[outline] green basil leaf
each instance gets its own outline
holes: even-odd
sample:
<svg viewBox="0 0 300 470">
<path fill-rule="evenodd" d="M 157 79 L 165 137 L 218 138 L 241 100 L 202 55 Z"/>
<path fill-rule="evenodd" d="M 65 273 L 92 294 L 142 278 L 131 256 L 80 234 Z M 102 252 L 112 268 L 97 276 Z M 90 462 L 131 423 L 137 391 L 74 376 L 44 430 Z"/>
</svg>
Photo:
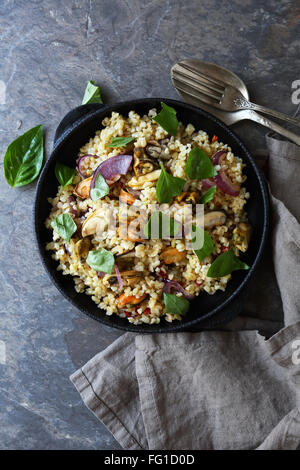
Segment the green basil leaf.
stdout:
<svg viewBox="0 0 300 470">
<path fill-rule="evenodd" d="M 76 170 L 58 162 L 57 162 L 55 166 L 55 174 L 60 184 L 62 185 L 63 189 L 68 185 L 71 184 L 75 174 Z"/>
<path fill-rule="evenodd" d="M 171 201 L 172 197 L 180 195 L 182 191 L 183 187 L 185 183 L 185 180 L 171 175 L 166 171 L 162 163 L 161 164 L 161 168 L 162 170 L 156 185 L 156 192 L 157 198 L 159 203 L 168 203 Z"/>
<path fill-rule="evenodd" d="M 6 180 L 12 187 L 20 187 L 31 183 L 38 175 L 41 169 L 43 161 L 43 125 L 38 125 L 23 134 L 9 144 L 4 157 L 4 172 Z"/>
<path fill-rule="evenodd" d="M 217 172 L 209 157 L 204 151 L 199 148 L 195 147 L 189 153 L 185 169 L 185 172 L 190 179 L 205 179 L 210 178 L 217 175 Z"/>
<path fill-rule="evenodd" d="M 249 269 L 248 265 L 240 260 L 234 253 L 232 248 L 223 253 L 215 259 L 215 260 L 211 265 L 207 273 L 207 276 L 212 278 L 221 277 L 225 276 L 236 270 L 244 269 L 245 270 Z"/>
<path fill-rule="evenodd" d="M 92 269 L 97 270 L 95 271 L 100 271 L 111 274 L 113 270 L 114 264 L 114 255 L 110 252 L 104 249 L 100 250 L 94 251 L 89 251 L 86 261 Z"/>
<path fill-rule="evenodd" d="M 93 80 L 90 80 L 87 85 L 86 88 L 82 102 L 82 104 L 95 103 L 103 103 L 101 96 L 100 90 L 99 86 L 95 86 Z"/>
<path fill-rule="evenodd" d="M 90 194 L 91 200 L 95 201 L 109 194 L 110 189 L 106 182 L 106 181 L 103 176 L 99 173 L 98 174 L 95 183 L 95 187 L 91 189 Z"/>
<path fill-rule="evenodd" d="M 166 131 L 169 133 L 167 134 L 176 135 L 178 125 L 178 121 L 176 115 L 176 110 L 172 107 L 169 106 L 162 102 L 161 103 L 162 109 L 159 114 L 158 114 L 152 119 L 156 122 Z"/>
<path fill-rule="evenodd" d="M 200 202 L 202 204 L 204 204 L 212 200 L 216 191 L 216 186 L 213 186 L 209 189 L 208 189 L 206 193 L 201 197 Z"/>
<path fill-rule="evenodd" d="M 208 232 L 193 225 L 192 226 L 192 236 L 194 233 L 194 237 L 192 237 L 192 248 L 200 261 L 202 261 L 214 251 L 214 245 L 213 241 Z M 200 239 L 201 235 L 203 235 L 203 244 L 201 248 L 199 249 L 196 248 L 199 239 Z"/>
<path fill-rule="evenodd" d="M 70 215 L 66 213 L 64 213 L 56 217 L 56 218 L 51 224 L 52 227 L 59 236 L 69 242 L 69 241 L 72 236 L 77 230 L 77 226 Z"/>
<path fill-rule="evenodd" d="M 112 138 L 111 142 L 106 146 L 109 147 L 114 148 L 117 147 L 124 147 L 128 144 L 134 140 L 134 138 L 132 137 L 114 137 L 116 138 Z"/>
<path fill-rule="evenodd" d="M 171 218 L 160 211 L 155 211 L 150 217 L 144 227 L 144 233 L 147 238 L 159 239 L 166 238 L 175 237 L 181 235 L 182 228 L 181 224 L 175 221 Z"/>
<path fill-rule="evenodd" d="M 184 316 L 187 312 L 189 309 L 189 305 L 190 307 L 189 301 L 185 298 L 176 296 L 176 295 L 164 293 L 164 296 L 163 296 L 166 309 L 166 313 L 177 314 Z"/>
</svg>

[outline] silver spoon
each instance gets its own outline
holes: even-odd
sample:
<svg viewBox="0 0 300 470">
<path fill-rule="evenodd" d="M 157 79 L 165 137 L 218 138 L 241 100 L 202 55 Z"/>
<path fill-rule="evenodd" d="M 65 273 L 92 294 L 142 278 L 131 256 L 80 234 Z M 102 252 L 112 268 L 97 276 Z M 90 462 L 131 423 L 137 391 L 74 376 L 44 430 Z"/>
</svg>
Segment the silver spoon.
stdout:
<svg viewBox="0 0 300 470">
<path fill-rule="evenodd" d="M 285 121 L 300 127 L 300 120 L 289 116 L 285 114 L 251 102 L 245 98 L 241 92 L 235 87 L 223 81 L 220 73 L 218 79 L 213 78 L 210 74 L 205 74 L 184 62 L 180 62 L 173 67 L 173 79 L 178 82 L 177 87 L 179 90 L 182 85 L 189 88 L 189 92 L 191 96 L 200 95 L 201 99 L 208 104 L 221 110 L 233 112 L 245 109 L 251 109 Z"/>
<path fill-rule="evenodd" d="M 190 87 L 179 84 L 176 80 L 177 72 L 176 74 L 177 63 L 171 68 L 171 77 L 174 85 L 178 92 L 186 102 L 197 106 L 209 112 L 221 120 L 227 125 L 231 125 L 242 120 L 248 119 L 256 122 L 284 136 L 299 145 L 300 145 L 300 136 L 284 128 L 278 124 L 250 109 L 241 110 L 232 112 L 222 111 L 211 106 L 204 102 L 198 94 L 190 95 Z M 199 60 L 185 60 L 180 62 L 180 64 L 184 64 L 195 69 L 204 75 L 208 75 L 216 79 L 222 77 L 222 81 L 234 87 L 239 90 L 247 101 L 249 98 L 249 93 L 244 83 L 237 75 L 225 68 L 215 64 Z"/>
</svg>

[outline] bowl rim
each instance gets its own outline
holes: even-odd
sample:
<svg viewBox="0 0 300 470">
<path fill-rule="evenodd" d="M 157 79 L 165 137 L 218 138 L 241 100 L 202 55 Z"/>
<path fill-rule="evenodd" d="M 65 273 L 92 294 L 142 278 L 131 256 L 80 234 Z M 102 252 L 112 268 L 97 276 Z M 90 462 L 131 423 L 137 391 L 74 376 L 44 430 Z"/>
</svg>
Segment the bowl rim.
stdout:
<svg viewBox="0 0 300 470">
<path fill-rule="evenodd" d="M 125 331 L 135 332 L 141 334 L 169 333 L 188 330 L 196 326 L 200 323 L 212 319 L 221 310 L 227 307 L 243 290 L 248 283 L 258 265 L 264 249 L 267 239 L 269 223 L 269 199 L 267 187 L 263 176 L 250 152 L 235 132 L 224 123 L 217 118 L 206 111 L 200 108 L 184 102 L 172 99 L 151 97 L 152 98 L 142 98 L 131 100 L 126 100 L 111 104 L 99 104 L 98 108 L 89 112 L 70 125 L 54 142 L 50 156 L 46 161 L 37 182 L 34 200 L 33 214 L 35 241 L 37 245 L 40 258 L 47 273 L 52 282 L 64 297 L 81 312 L 96 320 L 110 327 Z M 151 325 L 151 331 L 147 330 L 148 324 L 135 325 L 128 322 L 123 325 L 115 324 L 111 323 L 111 316 L 104 315 L 104 317 L 96 316 L 83 307 L 78 305 L 75 299 L 70 297 L 52 274 L 46 262 L 38 228 L 39 223 L 38 219 L 39 209 L 41 203 L 40 195 L 45 178 L 46 179 L 49 167 L 52 163 L 60 149 L 70 137 L 77 132 L 80 128 L 98 115 L 104 113 L 116 111 L 121 106 L 131 106 L 133 110 L 136 105 L 143 104 L 149 104 L 149 108 L 162 101 L 171 106 L 179 106 L 197 113 L 208 119 L 223 128 L 243 151 L 252 167 L 258 181 L 263 201 L 263 211 L 264 215 L 263 220 L 262 233 L 258 249 L 253 262 L 250 268 L 247 272 L 244 278 L 230 296 L 207 313 L 205 318 L 195 318 L 182 324 L 170 324 L 166 330 L 160 323 L 156 325 Z M 84 106 L 79 106 L 68 112 L 63 118 L 60 123 L 64 120 L 66 116 L 79 108 L 84 108 Z M 223 320 L 230 321 L 236 314 L 229 315 Z M 217 319 L 213 324 L 223 323 L 223 321 Z"/>
</svg>

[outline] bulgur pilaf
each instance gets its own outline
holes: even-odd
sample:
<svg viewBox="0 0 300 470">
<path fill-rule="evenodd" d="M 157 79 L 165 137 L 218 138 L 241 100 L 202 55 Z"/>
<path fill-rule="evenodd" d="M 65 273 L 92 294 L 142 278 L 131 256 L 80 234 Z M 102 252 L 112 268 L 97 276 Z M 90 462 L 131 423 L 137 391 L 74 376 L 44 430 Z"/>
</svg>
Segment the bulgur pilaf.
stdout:
<svg viewBox="0 0 300 470">
<path fill-rule="evenodd" d="M 180 122 L 175 135 L 171 135 L 152 119 L 158 113 L 153 109 L 142 117 L 132 110 L 126 117 L 114 112 L 102 122 L 103 128 L 81 148 L 78 156 L 76 173 L 70 185 L 59 186 L 57 195 L 49 200 L 52 207 L 45 226 L 53 232 L 53 241 L 47 244 L 46 249 L 53 251 L 52 258 L 59 262 L 58 269 L 65 275 L 73 276 L 76 292 L 89 294 L 95 303 L 109 315 L 116 314 L 134 324 L 146 323 L 151 324 L 159 323 L 162 316 L 168 321 L 181 320 L 182 316 L 178 313 L 166 311 L 163 295 L 168 284 L 175 288 L 176 295 L 181 298 L 196 296 L 202 291 L 212 295 L 218 290 L 224 290 L 232 274 L 216 277 L 206 276 L 214 260 L 227 251 L 231 251 L 237 256 L 248 249 L 250 228 L 244 206 L 250 196 L 242 185 L 246 178 L 243 174 L 244 165 L 241 159 L 233 154 L 230 147 L 218 140 L 217 136 L 210 136 L 202 130 L 196 130 L 192 124 L 185 126 Z M 160 161 L 169 175 L 186 180 L 181 193 L 171 199 L 170 214 L 178 221 L 182 221 L 184 204 L 197 204 L 210 187 L 215 186 L 215 192 L 211 199 L 203 205 L 208 222 L 203 225 L 213 242 L 213 252 L 201 260 L 192 249 L 187 249 L 184 239 L 143 239 L 135 233 L 130 232 L 123 234 L 119 211 L 119 197 L 130 206 L 137 206 L 144 221 L 148 220 L 152 205 L 157 203 L 156 185 L 161 172 Z M 92 177 L 99 164 L 117 155 L 132 155 L 132 163 L 128 173 L 108 181 L 109 193 L 98 199 L 92 201 L 90 193 Z M 189 179 L 185 170 L 189 154 L 193 148 L 199 148 L 207 154 L 219 175 L 223 175 L 232 187 L 238 189 L 234 195 L 225 193 L 215 179 Z M 87 263 L 89 252 L 105 250 L 114 255 L 115 267 L 111 273 L 97 271 Z M 69 214 L 77 228 L 69 240 L 63 238 L 53 228 L 53 222 L 63 214 Z M 122 147 L 111 147 L 112 138 L 131 137 L 131 141 Z M 106 222 L 113 216 L 119 221 L 117 232 L 111 231 Z M 101 224 L 103 232 L 100 237 L 96 224 Z M 217 153 L 221 158 L 214 158 Z"/>
</svg>

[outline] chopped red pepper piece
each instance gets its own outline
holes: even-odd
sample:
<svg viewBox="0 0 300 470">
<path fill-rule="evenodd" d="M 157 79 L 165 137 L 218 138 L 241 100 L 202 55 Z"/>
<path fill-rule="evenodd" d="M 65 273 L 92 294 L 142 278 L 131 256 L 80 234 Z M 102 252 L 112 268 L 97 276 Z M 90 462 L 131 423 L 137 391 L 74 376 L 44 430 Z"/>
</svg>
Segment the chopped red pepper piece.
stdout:
<svg viewBox="0 0 300 470">
<path fill-rule="evenodd" d="M 214 135 L 212 138 L 211 142 L 213 143 L 218 140 L 218 136 Z"/>
</svg>

